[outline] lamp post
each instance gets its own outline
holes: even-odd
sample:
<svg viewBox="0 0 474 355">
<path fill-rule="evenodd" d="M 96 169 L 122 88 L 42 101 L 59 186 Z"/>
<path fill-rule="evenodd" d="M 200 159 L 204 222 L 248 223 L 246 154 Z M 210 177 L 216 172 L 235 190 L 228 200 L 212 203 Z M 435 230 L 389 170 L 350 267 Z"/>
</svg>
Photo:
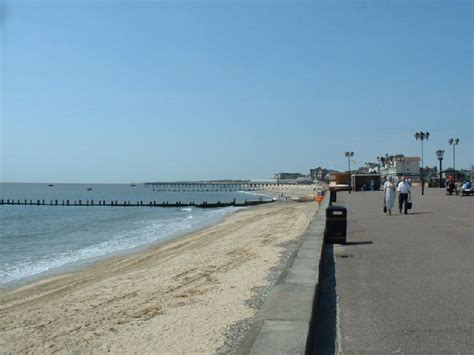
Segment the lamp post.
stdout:
<svg viewBox="0 0 474 355">
<path fill-rule="evenodd" d="M 439 172 L 439 188 L 441 188 L 442 172 L 442 162 L 444 154 L 444 150 L 437 150 L 436 152 L 439 162 L 440 171 Z"/>
<path fill-rule="evenodd" d="M 351 181 L 350 170 L 351 172 L 350 167 L 350 161 L 351 157 L 355 156 L 354 155 L 354 152 L 345 152 L 345 155 L 348 159 L 348 164 L 349 180 L 349 188 L 348 186 L 349 190 L 348 190 L 350 194 L 351 192 Z"/>
<path fill-rule="evenodd" d="M 421 151 L 422 157 L 421 174 L 422 194 L 423 196 L 424 194 L 424 168 L 423 149 L 423 141 L 428 139 L 430 135 L 429 132 L 416 132 L 414 136 L 415 136 L 416 140 L 421 140 Z"/>
<path fill-rule="evenodd" d="M 455 146 L 458 145 L 459 141 L 460 141 L 459 138 L 450 138 L 449 140 L 449 144 L 453 146 L 453 162 L 454 178 L 455 184 L 456 182 L 456 176 L 455 159 Z"/>
</svg>

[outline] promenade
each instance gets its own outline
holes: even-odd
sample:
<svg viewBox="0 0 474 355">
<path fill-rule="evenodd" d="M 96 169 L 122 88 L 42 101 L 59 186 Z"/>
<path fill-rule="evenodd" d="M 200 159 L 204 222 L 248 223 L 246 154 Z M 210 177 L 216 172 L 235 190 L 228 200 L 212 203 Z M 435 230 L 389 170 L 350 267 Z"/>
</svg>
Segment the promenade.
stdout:
<svg viewBox="0 0 474 355">
<path fill-rule="evenodd" d="M 342 205 L 348 208 L 348 245 L 335 245 L 329 253 L 333 252 L 335 263 L 335 291 L 337 298 L 337 351 L 343 353 L 449 353 L 474 353 L 473 329 L 474 261 L 473 235 L 474 197 L 446 196 L 444 189 L 427 188 L 423 197 L 420 189 L 414 189 L 413 208 L 408 215 L 400 215 L 397 207 L 391 216 L 385 215 L 382 210 L 383 192 L 339 192 L 337 205 Z"/>
</svg>

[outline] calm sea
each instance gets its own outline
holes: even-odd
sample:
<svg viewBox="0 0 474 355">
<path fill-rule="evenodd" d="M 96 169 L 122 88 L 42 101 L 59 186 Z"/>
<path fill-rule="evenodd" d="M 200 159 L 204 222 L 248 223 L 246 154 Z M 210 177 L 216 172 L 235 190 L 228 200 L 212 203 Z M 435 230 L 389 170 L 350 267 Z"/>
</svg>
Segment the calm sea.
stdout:
<svg viewBox="0 0 474 355">
<path fill-rule="evenodd" d="M 193 207 L 173 208 L 145 207 L 124 207 L 88 206 L 78 207 L 56 206 L 0 206 L 0 287 L 14 286 L 40 277 L 67 270 L 71 270 L 108 256 L 123 254 L 143 248 L 218 222 L 226 215 L 238 209 L 233 207 L 217 209 L 201 209 Z M 1 183 L 0 188 L 0 199 L 45 200 L 47 204 L 52 200 L 83 200 L 128 201 L 132 202 L 141 201 L 145 204 L 151 201 L 172 203 L 177 201 L 198 203 L 203 201 L 214 202 L 231 202 L 234 198 L 239 202 L 257 200 L 263 196 L 258 194 L 234 191 L 212 191 L 206 192 L 184 191 L 158 191 L 139 183 L 134 186 L 127 184 L 55 184 L 51 187 L 47 184 L 31 184 Z"/>
</svg>

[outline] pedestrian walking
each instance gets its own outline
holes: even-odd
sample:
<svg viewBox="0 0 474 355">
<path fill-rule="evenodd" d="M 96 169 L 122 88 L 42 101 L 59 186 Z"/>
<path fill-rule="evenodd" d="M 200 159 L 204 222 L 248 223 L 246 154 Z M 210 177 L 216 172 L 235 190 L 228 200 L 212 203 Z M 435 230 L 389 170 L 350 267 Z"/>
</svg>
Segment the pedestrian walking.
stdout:
<svg viewBox="0 0 474 355">
<path fill-rule="evenodd" d="M 395 203 L 396 193 L 396 189 L 393 177 L 389 177 L 388 179 L 389 180 L 384 183 L 384 195 L 385 199 L 384 199 L 386 210 L 387 208 L 388 215 L 391 215 L 392 209 Z"/>
<path fill-rule="evenodd" d="M 401 214 L 403 209 L 405 215 L 406 213 L 407 215 L 408 207 L 408 199 L 409 195 L 411 192 L 411 188 L 405 177 L 402 177 L 402 180 L 398 185 L 397 189 L 398 193 L 399 207 L 399 211 Z"/>
</svg>

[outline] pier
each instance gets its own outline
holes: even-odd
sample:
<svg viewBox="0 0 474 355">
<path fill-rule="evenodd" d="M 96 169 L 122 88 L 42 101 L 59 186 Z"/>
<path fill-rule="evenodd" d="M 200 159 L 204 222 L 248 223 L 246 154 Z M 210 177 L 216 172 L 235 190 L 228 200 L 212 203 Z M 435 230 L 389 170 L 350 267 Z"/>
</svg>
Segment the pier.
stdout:
<svg viewBox="0 0 474 355">
<path fill-rule="evenodd" d="M 223 191 L 255 191 L 277 186 L 284 185 L 277 181 L 275 182 L 270 181 L 264 182 L 249 181 L 245 180 L 246 181 L 213 181 L 191 182 L 145 182 L 143 186 L 160 191 L 185 191 L 200 192 Z"/>
<path fill-rule="evenodd" d="M 73 207 L 84 206 L 97 207 L 101 206 L 106 207 L 158 207 L 167 208 L 186 207 L 209 208 L 238 207 L 247 207 L 271 203 L 275 200 L 262 200 L 250 201 L 246 200 L 239 204 L 235 199 L 231 202 L 204 202 L 200 203 L 190 202 L 183 202 L 179 201 L 170 203 L 168 201 L 164 202 L 150 201 L 138 201 L 134 202 L 128 201 L 119 201 L 117 200 L 108 202 L 104 200 L 48 200 L 50 201 L 35 199 L 0 199 L 0 206 L 6 205 L 25 206 L 52 206 Z"/>
</svg>

